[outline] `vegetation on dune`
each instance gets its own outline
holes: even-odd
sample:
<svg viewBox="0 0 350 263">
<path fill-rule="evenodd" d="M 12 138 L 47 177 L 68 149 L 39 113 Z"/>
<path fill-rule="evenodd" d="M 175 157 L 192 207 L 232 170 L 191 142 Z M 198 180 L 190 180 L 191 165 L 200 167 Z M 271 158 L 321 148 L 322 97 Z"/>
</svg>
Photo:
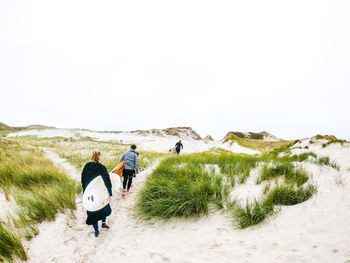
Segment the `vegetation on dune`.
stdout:
<svg viewBox="0 0 350 263">
<path fill-rule="evenodd" d="M 262 222 L 271 215 L 274 214 L 275 210 L 273 205 L 268 199 L 261 201 L 260 202 L 256 200 L 252 203 L 251 203 L 247 201 L 245 205 L 246 206 L 239 205 L 239 204 L 234 207 L 232 213 L 232 215 L 235 220 L 236 225 L 240 228 L 243 229 L 251 226 L 256 225 Z"/>
<path fill-rule="evenodd" d="M 94 148 L 88 147 L 82 147 L 79 149 L 67 151 L 65 148 L 61 148 L 57 149 L 59 156 L 66 159 L 72 164 L 79 170 L 82 170 L 85 164 L 90 161 L 91 153 Z M 129 148 L 123 146 L 121 147 L 116 147 L 112 149 L 99 148 L 102 152 L 102 156 L 101 161 L 106 167 L 108 171 L 112 170 L 118 163 L 123 153 L 129 149 Z M 144 151 L 140 151 L 138 161 L 139 159 L 139 171 L 148 167 L 158 158 L 168 155 L 168 154 L 159 153 L 155 152 Z"/>
<path fill-rule="evenodd" d="M 305 187 L 298 187 L 290 185 L 285 185 L 281 186 L 276 186 L 273 190 L 269 191 L 267 195 L 260 201 L 255 200 L 252 202 L 246 202 L 245 206 L 238 204 L 233 208 L 232 215 L 235 220 L 237 226 L 242 229 L 255 225 L 262 223 L 266 219 L 270 216 L 276 213 L 279 209 L 276 209 L 276 206 L 285 205 L 285 206 L 294 205 L 305 201 L 309 199 L 316 191 L 316 187 L 313 185 L 309 185 Z"/>
<path fill-rule="evenodd" d="M 123 153 L 129 150 L 130 145 L 123 144 L 118 142 L 98 141 L 90 137 L 83 137 L 78 139 L 74 138 L 57 137 L 47 138 L 37 138 L 33 136 L 22 136 L 22 137 L 10 139 L 13 141 L 36 147 L 47 147 L 58 153 L 60 157 L 65 159 L 73 165 L 79 170 L 82 170 L 85 164 L 90 161 L 91 154 L 94 148 L 101 150 L 102 156 L 101 162 L 110 170 L 115 167 Z M 169 155 L 168 153 L 161 153 L 149 151 L 142 151 L 141 149 L 139 156 L 139 164 L 140 170 L 147 168 L 158 158 Z"/>
<path fill-rule="evenodd" d="M 316 135 L 314 138 L 317 140 L 327 140 L 328 142 L 322 144 L 323 149 L 324 148 L 332 144 L 338 143 L 342 145 L 348 142 L 345 140 L 336 138 L 334 135 Z"/>
<path fill-rule="evenodd" d="M 79 189 L 76 182 L 71 179 L 53 165 L 52 162 L 45 158 L 42 151 L 17 143 L 13 140 L 0 140 L 0 185 L 9 200 L 9 195 L 13 196 L 17 204 L 16 214 L 11 216 L 9 222 L 1 224 L 0 231 L 0 258 L 3 260 L 12 261 L 14 254 L 22 259 L 26 258 L 20 239 L 22 237 L 29 239 L 38 234 L 38 230 L 35 225 L 40 222 L 47 220 L 52 221 L 58 212 L 63 212 L 67 209 L 71 211 L 76 209 L 75 200 L 75 194 Z"/>
<path fill-rule="evenodd" d="M 215 176 L 204 171 L 199 164 L 188 164 L 182 167 L 173 168 L 169 163 L 163 163 L 152 173 L 152 178 L 140 192 L 137 207 L 139 214 L 144 218 L 153 218 L 168 219 L 172 217 L 187 217 L 198 216 L 202 214 L 207 214 L 209 210 L 209 204 L 215 204 L 223 207 L 224 195 L 222 185 L 222 176 Z"/>
<path fill-rule="evenodd" d="M 321 140 L 322 139 L 332 141 L 332 140 L 336 140 L 337 138 L 333 135 L 321 135 L 319 134 L 315 136 L 316 141 L 317 140 Z"/>
<path fill-rule="evenodd" d="M 260 184 L 263 181 L 277 178 L 278 177 L 283 176 L 286 183 L 289 184 L 296 184 L 299 186 L 304 184 L 309 179 L 307 174 L 306 171 L 301 168 L 298 168 L 294 166 L 291 162 L 282 162 L 272 166 L 265 165 L 263 166 L 260 177 L 258 178 L 258 182 L 256 182 Z"/>
<path fill-rule="evenodd" d="M 333 139 L 335 140 L 331 140 L 326 143 L 323 143 L 322 146 L 324 148 L 332 144 L 338 143 L 342 145 L 347 142 L 346 140 L 338 139 Z"/>
<path fill-rule="evenodd" d="M 0 131 L 15 131 L 15 128 L 12 127 L 7 125 L 4 123 L 0 122 Z"/>
<path fill-rule="evenodd" d="M 207 214 L 212 203 L 219 208 L 227 207 L 230 185 L 234 185 L 235 177 L 242 183 L 249 174 L 250 170 L 254 168 L 258 157 L 246 155 L 236 155 L 224 153 L 220 154 L 206 153 L 175 156 L 165 159 L 158 167 L 148 179 L 145 186 L 139 193 L 138 200 L 136 208 L 140 216 L 144 218 L 151 218 L 168 219 L 172 217 L 197 217 L 203 214 Z M 218 165 L 222 174 L 215 174 L 214 170 L 208 171 L 204 166 L 209 164 Z M 230 184 L 226 183 L 229 178 Z"/>
<path fill-rule="evenodd" d="M 305 187 L 296 187 L 292 185 L 288 185 L 278 186 L 268 193 L 266 200 L 266 201 L 275 205 L 294 205 L 303 202 L 307 200 L 315 193 L 317 189 L 315 185 L 310 184 Z"/>
<path fill-rule="evenodd" d="M 228 142 L 231 143 L 236 142 L 240 145 L 244 147 L 249 148 L 256 150 L 257 150 L 263 153 L 265 152 L 272 151 L 279 148 L 288 146 L 289 145 L 295 141 L 277 140 L 279 141 L 269 141 L 258 139 L 256 139 L 242 138 L 232 133 L 231 133 L 224 138 L 224 142 Z"/>
<path fill-rule="evenodd" d="M 164 159 L 158 167 L 147 180 L 143 189 L 139 192 L 137 203 L 135 207 L 138 215 L 142 218 L 150 219 L 155 218 L 163 220 L 167 220 L 173 217 L 198 217 L 209 213 L 211 206 L 230 211 L 237 226 L 243 228 L 261 223 L 278 210 L 275 206 L 297 204 L 310 198 L 317 188 L 312 185 L 304 187 L 310 176 L 297 164 L 306 161 L 320 163 L 322 159 L 318 158 L 316 154 L 311 152 L 298 155 L 280 154 L 289 150 L 287 146 L 261 155 L 250 155 L 229 153 L 222 151 L 207 152 L 175 156 Z M 230 199 L 230 191 L 234 189 L 234 185 L 244 183 L 251 171 L 259 165 L 263 166 L 257 183 L 267 182 L 264 188 L 263 197 L 261 201 L 247 202 L 244 206 Z M 283 178 L 282 182 L 277 183 L 276 178 Z M 271 187 L 271 181 L 276 183 Z M 213 168 L 208 170 L 208 165 Z"/>
<path fill-rule="evenodd" d="M 2 222 L 0 220 L 0 262 L 6 261 L 11 262 L 13 262 L 15 256 L 19 257 L 20 259 L 25 260 L 27 259 L 27 256 L 22 244 L 21 241 L 20 237 L 4 226 Z"/>
<path fill-rule="evenodd" d="M 323 156 L 325 157 L 321 157 L 317 159 L 316 163 L 320 165 L 329 166 L 335 169 L 339 170 L 340 168 L 338 164 L 334 161 L 331 161 L 329 157 L 327 156 Z"/>
<path fill-rule="evenodd" d="M 0 130 L 0 137 L 5 137 L 11 132 L 9 131 L 4 131 Z"/>
</svg>

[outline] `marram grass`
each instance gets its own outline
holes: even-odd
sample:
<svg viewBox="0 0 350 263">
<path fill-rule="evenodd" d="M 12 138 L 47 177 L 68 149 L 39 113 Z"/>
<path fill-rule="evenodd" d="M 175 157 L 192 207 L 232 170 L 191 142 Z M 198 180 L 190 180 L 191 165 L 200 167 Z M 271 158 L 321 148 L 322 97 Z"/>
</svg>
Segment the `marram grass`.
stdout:
<svg viewBox="0 0 350 263">
<path fill-rule="evenodd" d="M 25 251 L 21 242 L 21 238 L 17 235 L 11 230 L 6 228 L 0 220 L 0 262 L 6 261 L 11 262 L 15 261 L 14 260 L 14 256 L 15 256 L 23 260 L 27 260 L 27 256 Z"/>
<path fill-rule="evenodd" d="M 272 190 L 260 201 L 255 200 L 252 202 L 246 202 L 245 206 L 237 204 L 233 209 L 232 215 L 237 226 L 237 227 L 243 229 L 255 225 L 262 223 L 265 219 L 272 215 L 280 209 L 275 207 L 283 205 L 288 206 L 298 204 L 303 202 L 307 200 L 317 191 L 316 186 L 310 184 L 305 187 L 297 187 L 290 185 L 277 186 Z"/>
<path fill-rule="evenodd" d="M 58 212 L 63 212 L 67 209 L 71 211 L 76 208 L 75 201 L 75 195 L 79 190 L 78 183 L 67 176 L 61 171 L 56 168 L 53 163 L 44 157 L 43 152 L 37 149 L 18 144 L 15 140 L 0 140 L 0 186 L 4 191 L 8 199 L 11 194 L 17 203 L 16 214 L 11 216 L 9 222 L 0 224 L 0 260 L 12 262 L 15 256 L 25 260 L 26 255 L 21 243 L 21 238 L 30 239 L 38 234 L 37 223 L 47 220 L 51 221 L 54 220 Z"/>
<path fill-rule="evenodd" d="M 137 215 L 144 219 L 157 219 L 166 220 L 176 217 L 180 218 L 197 217 L 208 214 L 213 206 L 219 209 L 230 210 L 236 225 L 240 228 L 244 228 L 261 223 L 278 210 L 276 206 L 300 203 L 310 198 L 317 188 L 302 187 L 309 179 L 308 173 L 296 164 L 307 160 L 312 156 L 313 160 L 318 157 L 313 153 L 309 153 L 301 155 L 285 156 L 279 156 L 280 151 L 265 154 L 261 156 L 255 155 L 236 154 L 215 151 L 214 153 L 208 152 L 174 156 L 165 158 L 148 178 L 144 186 L 139 192 L 135 207 Z M 229 198 L 230 192 L 237 183 L 243 183 L 250 174 L 251 170 L 257 167 L 260 162 L 263 166 L 258 183 L 268 181 L 264 191 L 264 197 L 261 201 L 248 202 L 243 206 Z M 281 187 L 271 187 L 270 181 L 280 177 L 284 179 Z M 206 169 L 207 165 L 216 165 L 221 169 L 218 174 L 214 169 Z"/>
<path fill-rule="evenodd" d="M 176 168 L 166 163 L 162 163 L 153 173 L 147 181 L 145 186 L 138 194 L 138 200 L 136 207 L 140 216 L 147 219 L 156 218 L 166 220 L 175 217 L 197 217 L 204 214 L 208 214 L 209 210 L 209 204 L 216 204 L 222 207 L 224 196 L 222 182 L 222 177 L 217 177 L 204 171 L 201 167 L 196 164 L 191 164 Z"/>
<path fill-rule="evenodd" d="M 301 168 L 297 167 L 293 167 L 295 166 L 290 162 L 283 162 L 272 166 L 264 165 L 262 169 L 260 177 L 258 179 L 258 183 L 261 183 L 263 181 L 280 177 L 284 177 L 285 182 L 288 184 L 297 184 L 298 186 L 302 185 L 306 182 L 307 182 L 309 178 L 307 172 Z"/>
</svg>

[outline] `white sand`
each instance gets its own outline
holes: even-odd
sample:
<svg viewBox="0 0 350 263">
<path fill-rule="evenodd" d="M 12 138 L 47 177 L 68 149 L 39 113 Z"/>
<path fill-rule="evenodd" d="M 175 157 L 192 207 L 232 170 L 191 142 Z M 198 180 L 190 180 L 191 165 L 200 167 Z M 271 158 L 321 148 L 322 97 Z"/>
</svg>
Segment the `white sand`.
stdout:
<svg viewBox="0 0 350 263">
<path fill-rule="evenodd" d="M 248 199 L 248 201 L 260 200 L 263 194 L 263 191 L 266 183 L 264 181 L 260 184 L 256 184 L 258 178 L 261 170 L 261 165 L 256 168 L 251 170 L 250 176 L 247 178 L 244 184 L 237 184 L 231 192 L 230 195 L 231 200 L 235 200 L 240 203 L 244 205 Z"/>
<path fill-rule="evenodd" d="M 150 224 L 135 220 L 132 209 L 137 192 L 143 184 L 146 177 L 151 173 L 154 166 L 140 173 L 133 184 L 132 191 L 125 199 L 121 198 L 120 193 L 114 195 L 111 206 L 113 211 L 107 222 L 112 227 L 107 231 L 102 229 L 99 238 L 94 237 L 92 227 L 85 225 L 86 213 L 80 203 L 76 212 L 76 220 L 68 220 L 65 215 L 60 214 L 55 222 L 39 224 L 40 234 L 26 245 L 28 249 L 29 262 L 170 262 L 211 262 L 326 262 L 350 262 L 350 180 L 350 149 L 348 144 L 342 147 L 338 145 L 332 145 L 324 149 L 319 145 L 308 146 L 319 155 L 328 155 L 342 166 L 339 172 L 329 167 L 321 167 L 311 163 L 305 163 L 303 167 L 313 174 L 313 180 L 318 184 L 318 192 L 309 200 L 300 204 L 282 208 L 280 213 L 261 225 L 245 230 L 239 230 L 234 228 L 230 219 L 218 212 L 202 218 L 197 221 L 188 221 L 184 220 Z M 243 189 L 237 188 L 236 192 L 242 198 L 259 196 L 262 190 L 260 186 L 255 185 L 257 169 L 254 170 Z M 79 172 L 57 156 L 48 154 L 50 158 L 67 169 L 73 178 L 80 176 Z M 339 184 L 338 177 L 343 178 Z"/>
<path fill-rule="evenodd" d="M 9 200 L 6 199 L 6 196 L 1 187 L 0 189 L 0 219 L 5 220 L 6 220 L 8 216 L 16 214 L 15 213 L 15 211 L 17 208 L 18 207 L 12 195 L 9 196 Z"/>
</svg>

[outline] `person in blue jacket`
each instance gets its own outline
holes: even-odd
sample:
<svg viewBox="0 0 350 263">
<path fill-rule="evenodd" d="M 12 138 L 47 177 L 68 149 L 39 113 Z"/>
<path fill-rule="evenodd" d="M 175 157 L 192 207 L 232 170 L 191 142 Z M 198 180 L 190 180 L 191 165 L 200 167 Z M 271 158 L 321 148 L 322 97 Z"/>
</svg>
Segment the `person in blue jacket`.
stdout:
<svg viewBox="0 0 350 263">
<path fill-rule="evenodd" d="M 100 163 L 101 153 L 99 150 L 94 150 L 92 155 L 91 162 L 88 162 L 84 167 L 82 173 L 81 180 L 83 191 L 84 193 L 88 184 L 95 178 L 100 175 L 102 176 L 103 180 L 108 191 L 110 196 L 110 201 L 112 196 L 112 186 L 109 174 L 105 166 Z M 104 208 L 93 212 L 87 211 L 87 217 L 86 224 L 92 225 L 95 231 L 95 235 L 97 238 L 99 234 L 98 221 L 102 219 L 102 228 L 110 229 L 106 222 L 106 217 L 111 214 L 111 208 L 109 203 Z"/>
<path fill-rule="evenodd" d="M 123 154 L 119 162 L 120 164 L 124 159 L 123 176 L 123 189 L 122 196 L 125 196 L 126 193 L 129 192 L 132 182 L 132 178 L 136 177 L 135 172 L 137 175 L 139 166 L 138 159 L 138 152 L 134 151 L 136 150 L 136 145 L 132 144 L 134 145 L 131 145 L 131 149 Z"/>
</svg>

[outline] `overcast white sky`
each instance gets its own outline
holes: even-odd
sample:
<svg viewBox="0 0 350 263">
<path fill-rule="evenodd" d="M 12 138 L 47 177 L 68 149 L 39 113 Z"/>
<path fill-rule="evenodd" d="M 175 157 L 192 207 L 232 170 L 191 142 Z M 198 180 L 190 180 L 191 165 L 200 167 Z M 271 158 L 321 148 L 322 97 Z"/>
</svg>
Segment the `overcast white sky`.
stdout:
<svg viewBox="0 0 350 263">
<path fill-rule="evenodd" d="M 102 130 L 127 130 L 170 127 L 175 126 L 191 126 L 202 135 L 210 134 L 219 139 L 231 130 L 248 131 L 259 131 L 266 130 L 282 138 L 298 138 L 318 134 L 334 134 L 339 137 L 350 139 L 350 1 L 321 0 L 265 1 L 203 1 L 164 1 L 86 1 L 28 1 L 0 0 L 0 121 L 10 125 L 44 124 L 59 127 L 75 127 Z"/>
</svg>

